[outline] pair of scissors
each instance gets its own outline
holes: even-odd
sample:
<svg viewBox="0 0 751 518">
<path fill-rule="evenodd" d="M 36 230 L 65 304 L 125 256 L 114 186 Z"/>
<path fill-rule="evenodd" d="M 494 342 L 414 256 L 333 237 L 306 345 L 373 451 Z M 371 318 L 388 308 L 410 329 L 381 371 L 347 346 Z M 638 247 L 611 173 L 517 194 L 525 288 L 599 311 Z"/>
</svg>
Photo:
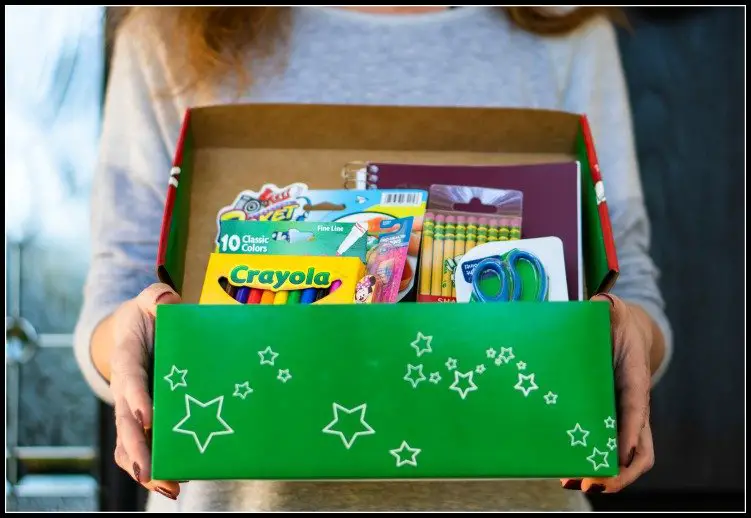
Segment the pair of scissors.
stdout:
<svg viewBox="0 0 751 518">
<path fill-rule="evenodd" d="M 534 254 L 518 249 L 512 249 L 503 260 L 499 257 L 490 257 L 482 260 L 475 268 L 472 274 L 472 297 L 475 301 L 484 302 L 512 302 L 521 300 L 522 295 L 523 281 L 517 267 L 518 261 L 527 261 L 532 267 L 538 289 L 533 301 L 540 302 L 547 300 L 548 292 L 548 280 L 546 271 L 540 260 Z M 495 275 L 500 279 L 501 286 L 499 292 L 493 295 L 487 295 L 481 288 L 481 280 L 489 273 Z"/>
</svg>

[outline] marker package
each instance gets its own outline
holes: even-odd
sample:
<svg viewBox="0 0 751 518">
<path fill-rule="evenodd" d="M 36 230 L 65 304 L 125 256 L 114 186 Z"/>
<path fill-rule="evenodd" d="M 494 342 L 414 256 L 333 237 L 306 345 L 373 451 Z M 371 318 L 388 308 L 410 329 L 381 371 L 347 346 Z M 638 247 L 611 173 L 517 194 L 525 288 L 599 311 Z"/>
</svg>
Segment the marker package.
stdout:
<svg viewBox="0 0 751 518">
<path fill-rule="evenodd" d="M 488 242 L 517 240 L 521 238 L 522 210 L 523 195 L 522 191 L 448 185 L 434 185 L 430 187 L 428 209 L 424 218 L 420 257 L 418 302 L 456 302 L 456 291 L 454 273 L 458 262 L 463 255 L 475 247 Z"/>
</svg>

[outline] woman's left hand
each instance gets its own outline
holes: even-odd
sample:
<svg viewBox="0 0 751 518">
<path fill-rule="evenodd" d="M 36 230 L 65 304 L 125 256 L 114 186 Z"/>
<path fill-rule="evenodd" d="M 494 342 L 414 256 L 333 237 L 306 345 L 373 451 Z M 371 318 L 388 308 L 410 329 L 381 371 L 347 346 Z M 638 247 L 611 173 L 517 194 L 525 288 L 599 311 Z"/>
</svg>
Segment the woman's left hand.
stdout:
<svg viewBox="0 0 751 518">
<path fill-rule="evenodd" d="M 608 478 L 563 479 L 562 484 L 565 489 L 581 490 L 587 493 L 618 492 L 635 481 L 640 476 L 652 468 L 654 461 L 654 453 L 650 422 L 651 354 L 653 335 L 653 327 L 646 313 L 629 305 L 614 295 L 596 295 L 592 300 L 608 301 L 611 305 L 615 381 L 619 416 L 618 423 L 619 476 Z"/>
</svg>

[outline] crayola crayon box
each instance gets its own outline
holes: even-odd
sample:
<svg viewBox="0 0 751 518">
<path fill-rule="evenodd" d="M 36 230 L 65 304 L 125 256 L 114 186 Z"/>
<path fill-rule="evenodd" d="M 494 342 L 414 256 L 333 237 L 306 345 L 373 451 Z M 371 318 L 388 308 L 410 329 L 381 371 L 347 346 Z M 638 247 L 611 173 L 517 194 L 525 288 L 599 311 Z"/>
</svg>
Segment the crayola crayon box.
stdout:
<svg viewBox="0 0 751 518">
<path fill-rule="evenodd" d="M 234 278 L 238 286 L 326 286 L 334 280 L 350 283 L 363 273 L 360 256 L 305 256 L 305 261 L 247 250 L 216 252 L 222 245 L 221 221 L 244 220 L 256 213 L 259 221 L 369 222 L 366 241 L 383 242 L 376 231 L 395 218 L 412 218 L 409 235 L 419 237 L 427 199 L 410 196 L 420 189 L 344 191 L 343 165 L 358 161 L 393 163 L 474 165 L 548 163 L 572 160 L 580 162 L 583 259 L 588 296 L 611 285 L 617 270 L 594 148 L 584 115 L 521 109 L 256 104 L 202 107 L 186 112 L 170 176 L 158 253 L 158 277 L 179 291 L 183 304 L 157 306 L 154 350 L 152 478 L 164 480 L 404 480 L 610 477 L 618 474 L 618 447 L 609 304 L 600 302 L 553 302 L 422 304 L 400 296 L 399 303 L 236 304 L 217 301 L 224 296 L 218 277 Z M 402 236 L 398 243 L 416 258 L 413 240 Z M 402 275 L 400 290 L 407 293 L 412 274 Z M 218 279 L 204 288 L 207 272 Z M 299 193 L 317 191 L 315 201 Z"/>
</svg>

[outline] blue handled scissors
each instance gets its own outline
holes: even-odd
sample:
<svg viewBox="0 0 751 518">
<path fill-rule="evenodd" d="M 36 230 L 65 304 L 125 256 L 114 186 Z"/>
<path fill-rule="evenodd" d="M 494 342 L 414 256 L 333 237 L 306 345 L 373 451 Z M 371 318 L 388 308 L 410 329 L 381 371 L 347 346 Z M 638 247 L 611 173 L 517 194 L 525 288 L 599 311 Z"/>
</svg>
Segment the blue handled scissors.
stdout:
<svg viewBox="0 0 751 518">
<path fill-rule="evenodd" d="M 523 281 L 517 269 L 517 262 L 526 261 L 531 265 L 535 274 L 538 289 L 534 300 L 538 302 L 546 301 L 548 294 L 548 280 L 546 271 L 540 260 L 533 254 L 522 250 L 514 249 L 507 254 L 504 260 L 498 257 L 489 257 L 478 263 L 472 274 L 472 289 L 473 299 L 480 302 L 512 302 L 521 300 Z M 494 274 L 500 279 L 501 287 L 498 293 L 491 296 L 484 293 L 480 285 L 482 278 L 489 273 Z"/>
</svg>

